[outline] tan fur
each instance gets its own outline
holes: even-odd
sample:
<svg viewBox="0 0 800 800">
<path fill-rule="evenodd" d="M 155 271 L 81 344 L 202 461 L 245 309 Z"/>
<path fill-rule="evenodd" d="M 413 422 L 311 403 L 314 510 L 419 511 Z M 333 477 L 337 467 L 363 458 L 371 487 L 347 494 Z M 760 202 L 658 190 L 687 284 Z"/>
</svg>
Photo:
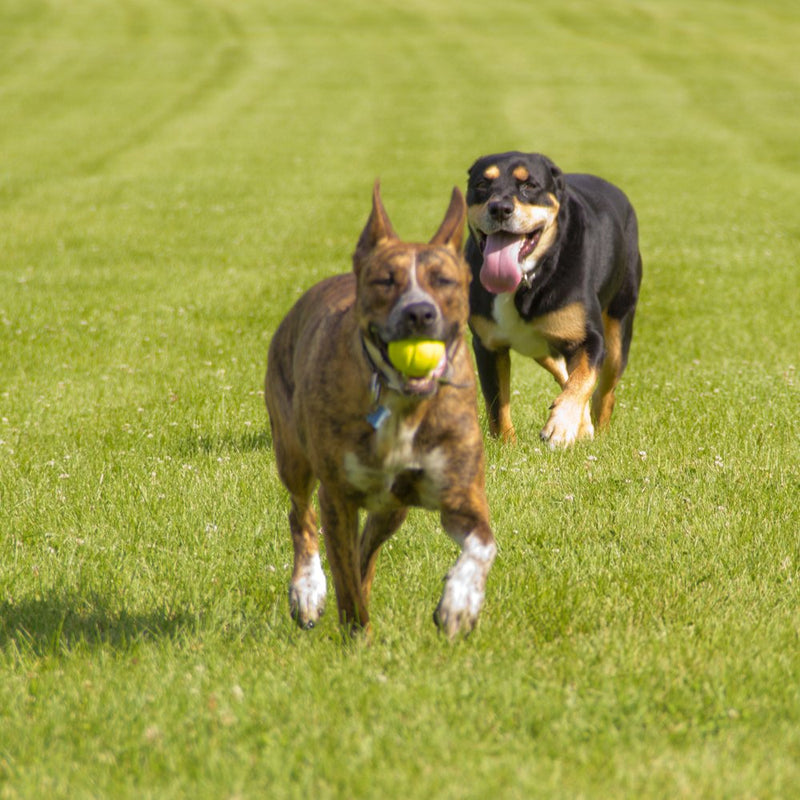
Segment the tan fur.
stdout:
<svg viewBox="0 0 800 800">
<path fill-rule="evenodd" d="M 567 367 L 569 377 L 562 392 L 555 400 L 551 407 L 550 415 L 542 431 L 542 436 L 553 446 L 567 446 L 580 439 L 593 437 L 594 429 L 591 419 L 589 403 L 597 377 L 597 371 L 589 365 L 585 350 L 579 350 Z"/>
<path fill-rule="evenodd" d="M 485 344 L 497 352 L 498 388 L 498 425 L 490 423 L 490 433 L 512 443 L 516 438 L 510 411 L 510 348 L 535 358 L 537 362 L 552 374 L 564 392 L 570 382 L 570 394 L 559 396 L 553 406 L 564 405 L 563 409 L 557 413 L 553 410 L 543 432 L 552 439 L 555 446 L 569 444 L 578 438 L 592 437 L 594 428 L 585 418 L 585 406 L 597 376 L 584 376 L 569 369 L 563 358 L 550 351 L 549 340 L 579 343 L 584 335 L 585 323 L 585 307 L 577 302 L 563 307 L 543 316 L 524 322 L 514 313 L 505 315 L 502 310 L 504 304 L 513 304 L 512 295 L 498 297 L 494 311 L 500 322 L 475 315 L 469 320 L 473 330 Z M 582 403 L 577 399 L 585 397 Z"/>
<path fill-rule="evenodd" d="M 603 320 L 606 355 L 600 374 L 597 387 L 594 393 L 592 401 L 592 411 L 598 428 L 606 427 L 610 421 L 615 402 L 615 389 L 618 383 L 622 370 L 622 342 L 620 322 L 603 313 Z"/>
</svg>

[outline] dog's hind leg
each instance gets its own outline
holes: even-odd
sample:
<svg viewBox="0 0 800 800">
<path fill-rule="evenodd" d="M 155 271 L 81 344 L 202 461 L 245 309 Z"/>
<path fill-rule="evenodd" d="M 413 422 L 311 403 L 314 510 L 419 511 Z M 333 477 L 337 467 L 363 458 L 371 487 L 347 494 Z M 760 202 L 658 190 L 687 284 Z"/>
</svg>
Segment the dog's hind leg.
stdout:
<svg viewBox="0 0 800 800">
<path fill-rule="evenodd" d="M 614 317 L 607 313 L 603 314 L 604 335 L 606 354 L 600 373 L 598 383 L 592 398 L 592 415 L 598 428 L 606 427 L 610 421 L 615 402 L 615 389 L 626 367 L 632 337 L 634 308 L 630 308 L 623 318 Z"/>
<path fill-rule="evenodd" d="M 592 397 L 592 415 L 598 428 L 602 428 L 608 425 L 611 417 L 615 402 L 615 389 L 623 369 L 623 361 L 621 327 L 621 321 L 603 314 L 604 337 L 605 343 L 605 357 L 600 371 L 597 386 Z"/>
<path fill-rule="evenodd" d="M 631 250 L 625 281 L 602 316 L 606 353 L 599 379 L 592 401 L 592 413 L 598 427 L 604 427 L 609 423 L 615 403 L 615 389 L 626 367 L 633 333 L 633 323 L 642 275 L 642 259 L 637 247 Z M 633 216 L 629 222 L 632 227 L 628 235 L 635 242 L 637 237 L 636 220 Z"/>
<path fill-rule="evenodd" d="M 336 593 L 340 624 L 349 626 L 352 633 L 368 628 L 369 622 L 367 603 L 362 587 L 360 553 L 358 531 L 358 506 L 330 492 L 321 483 L 318 494 L 326 551 L 332 574 Z"/>
<path fill-rule="evenodd" d="M 396 531 L 407 516 L 407 508 L 403 507 L 394 511 L 383 513 L 370 513 L 367 518 L 361 538 L 360 551 L 362 589 L 365 605 L 369 604 L 372 584 L 374 577 L 378 553 L 381 547 Z"/>
<path fill-rule="evenodd" d="M 565 359 L 561 356 L 557 357 L 549 356 L 536 359 L 537 363 L 551 373 L 562 390 L 566 384 L 569 377 L 567 370 Z"/>
</svg>

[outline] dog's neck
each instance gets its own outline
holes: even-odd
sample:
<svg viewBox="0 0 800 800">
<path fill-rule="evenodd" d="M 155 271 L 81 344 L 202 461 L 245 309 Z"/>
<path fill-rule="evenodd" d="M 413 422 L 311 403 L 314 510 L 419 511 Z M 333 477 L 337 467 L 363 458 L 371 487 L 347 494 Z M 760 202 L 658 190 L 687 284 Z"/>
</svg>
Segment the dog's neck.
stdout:
<svg viewBox="0 0 800 800">
<path fill-rule="evenodd" d="M 363 333 L 359 333 L 361 348 L 370 371 L 370 388 L 373 395 L 373 399 L 377 401 L 382 386 L 400 394 L 405 394 L 402 378 L 399 372 L 387 364 L 375 346 Z"/>
</svg>

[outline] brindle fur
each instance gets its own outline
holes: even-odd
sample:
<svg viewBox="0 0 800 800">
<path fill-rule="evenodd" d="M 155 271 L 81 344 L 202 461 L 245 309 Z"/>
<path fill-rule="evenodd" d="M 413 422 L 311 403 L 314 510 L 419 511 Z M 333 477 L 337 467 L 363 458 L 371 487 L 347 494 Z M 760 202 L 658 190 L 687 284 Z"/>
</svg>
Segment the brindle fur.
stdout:
<svg viewBox="0 0 800 800">
<path fill-rule="evenodd" d="M 455 188 L 443 223 L 429 244 L 409 244 L 398 239 L 384 210 L 376 182 L 372 210 L 353 257 L 353 272 L 324 280 L 303 294 L 278 328 L 270 344 L 266 380 L 266 397 L 279 476 L 291 495 L 290 526 L 294 550 L 294 566 L 289 593 L 291 614 L 302 628 L 314 627 L 324 609 L 326 589 L 319 558 L 319 532 L 311 498 L 317 482 L 322 529 L 336 594 L 340 622 L 354 630 L 369 627 L 369 600 L 379 549 L 403 523 L 410 505 L 439 510 L 443 528 L 463 549 L 449 575 L 433 619 L 449 637 L 474 627 L 483 600 L 486 577 L 496 551 L 484 488 L 484 458 L 477 414 L 475 380 L 469 351 L 463 340 L 468 316 L 469 270 L 460 252 L 466 211 L 462 194 Z M 387 341 L 412 335 L 445 339 L 450 362 L 442 382 L 411 391 L 382 355 Z M 391 413 L 376 430 L 366 417 L 379 405 Z M 359 533 L 359 509 L 368 510 L 363 530 Z M 376 375 L 380 391 L 377 401 L 372 387 Z"/>
</svg>

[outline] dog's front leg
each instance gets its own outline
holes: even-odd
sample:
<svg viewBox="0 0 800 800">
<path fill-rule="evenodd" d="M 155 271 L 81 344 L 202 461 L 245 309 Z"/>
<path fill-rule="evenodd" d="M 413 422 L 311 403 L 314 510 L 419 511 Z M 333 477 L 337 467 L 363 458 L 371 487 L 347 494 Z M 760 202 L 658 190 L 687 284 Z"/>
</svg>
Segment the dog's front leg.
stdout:
<svg viewBox="0 0 800 800">
<path fill-rule="evenodd" d="M 598 370 L 591 362 L 586 349 L 581 349 L 570 360 L 568 369 L 569 375 L 561 393 L 551 406 L 551 413 L 540 435 L 543 441 L 547 442 L 550 448 L 566 447 L 581 439 L 592 439 L 594 434 L 594 427 L 591 420 L 590 407 L 591 396 L 598 377 Z"/>
<path fill-rule="evenodd" d="M 369 627 L 369 618 L 367 605 L 362 587 L 358 524 L 358 506 L 330 490 L 322 483 L 318 491 L 323 535 L 325 540 L 327 557 L 330 565 L 336 593 L 340 623 L 345 626 L 349 626 L 352 633 Z"/>
<path fill-rule="evenodd" d="M 294 567 L 289 589 L 290 614 L 302 629 L 310 629 L 315 626 L 324 612 L 326 596 L 326 582 L 319 555 L 318 533 L 315 515 L 310 503 L 310 489 L 298 493 L 292 497 L 292 505 L 289 517 L 294 550 Z"/>
<path fill-rule="evenodd" d="M 471 513 L 460 511 L 442 512 L 442 522 L 446 531 L 461 547 L 461 553 L 446 577 L 443 593 L 434 615 L 434 622 L 450 639 L 460 632 L 469 633 L 474 627 L 484 600 L 487 575 L 496 555 L 496 546 L 486 513 Z"/>
<path fill-rule="evenodd" d="M 478 336 L 473 334 L 473 347 L 479 379 L 487 410 L 491 436 L 499 437 L 506 442 L 515 442 L 516 436 L 510 412 L 510 370 L 511 366 L 509 349 L 490 350 L 481 341 Z"/>
</svg>

